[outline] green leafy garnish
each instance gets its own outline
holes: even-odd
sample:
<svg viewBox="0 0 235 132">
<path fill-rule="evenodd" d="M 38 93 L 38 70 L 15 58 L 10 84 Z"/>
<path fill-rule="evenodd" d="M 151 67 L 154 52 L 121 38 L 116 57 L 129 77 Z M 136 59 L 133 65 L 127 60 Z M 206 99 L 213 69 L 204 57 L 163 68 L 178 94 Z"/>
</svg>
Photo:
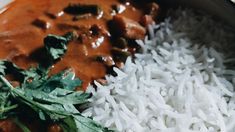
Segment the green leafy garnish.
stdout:
<svg viewBox="0 0 235 132">
<path fill-rule="evenodd" d="M 89 118 L 82 116 L 77 108 L 82 105 L 89 103 L 88 99 L 92 96 L 91 95 L 82 91 L 76 91 L 76 88 L 81 86 L 82 82 L 80 79 L 75 77 L 75 73 L 70 69 L 62 71 L 52 76 L 48 76 L 48 73 L 51 66 L 66 53 L 67 48 L 67 44 L 73 39 L 73 33 L 69 33 L 63 36 L 49 35 L 44 39 L 45 46 L 48 56 L 48 65 L 45 67 L 39 64 L 39 66 L 35 68 L 31 68 L 27 70 L 22 69 L 17 66 L 11 62 L 4 60 L 0 60 L 0 119 L 13 118 L 15 123 L 25 132 L 31 132 L 23 123 L 18 120 L 18 114 L 26 109 L 28 109 L 33 112 L 28 114 L 33 114 L 41 120 L 45 122 L 49 122 L 56 123 L 61 126 L 64 132 L 104 132 L 111 131 L 106 128 L 100 125 L 96 122 Z M 5 75 L 12 74 L 15 80 L 19 82 L 19 85 L 13 86 L 10 81 L 6 79 Z"/>
<path fill-rule="evenodd" d="M 55 89 L 49 91 L 45 91 L 47 87 L 42 86 L 37 88 L 38 89 L 25 88 L 19 87 L 15 88 L 2 76 L 0 76 L 0 79 L 3 84 L 5 84 L 8 89 L 8 94 L 9 92 L 8 98 L 12 98 L 9 100 L 13 102 L 18 102 L 17 106 L 18 105 L 23 104 L 27 106 L 37 113 L 38 113 L 38 117 L 42 120 L 49 120 L 57 123 L 63 127 L 61 128 L 65 128 L 68 129 L 64 131 L 77 132 L 82 129 L 85 132 L 97 131 L 104 132 L 102 131 L 107 131 L 109 130 L 99 125 L 91 119 L 89 118 L 83 117 L 80 112 L 76 109 L 75 105 L 84 104 L 84 103 L 88 103 L 88 100 L 87 100 L 90 96 L 90 94 L 85 93 L 81 91 L 76 91 L 66 90 L 65 87 L 55 87 Z M 75 123 L 75 125 L 71 125 L 70 122 Z M 50 80 L 54 80 L 53 77 L 48 79 Z M 69 80 L 74 84 L 73 80 Z M 13 107 L 17 104 L 12 104 Z M 64 126 L 66 126 L 71 126 L 68 128 Z M 49 80 L 47 83 L 50 82 Z M 80 86 L 80 81 L 79 84 Z M 67 119 L 70 118 L 69 120 Z"/>
<path fill-rule="evenodd" d="M 30 130 L 26 127 L 28 126 L 26 126 L 22 123 L 20 122 L 18 118 L 16 118 L 12 121 L 15 121 L 13 122 L 17 124 L 15 125 L 18 125 L 21 129 L 23 132 L 30 132 Z"/>
<path fill-rule="evenodd" d="M 20 68 L 11 62 L 10 62 L 6 60 L 2 60 L 1 62 L 0 60 L 0 75 L 10 74 L 14 75 L 15 78 L 18 78 L 18 81 L 23 82 L 25 82 L 28 78 L 36 76 L 35 75 L 35 73 L 33 72 L 26 71 Z"/>
<path fill-rule="evenodd" d="M 68 33 L 63 36 L 54 35 L 50 34 L 46 37 L 44 39 L 44 44 L 46 51 L 48 55 L 48 60 L 47 60 L 49 64 L 47 65 L 50 66 L 55 62 L 55 61 L 59 59 L 66 53 L 67 49 L 67 45 L 74 37 L 74 36 L 73 32 L 70 32 Z"/>
</svg>

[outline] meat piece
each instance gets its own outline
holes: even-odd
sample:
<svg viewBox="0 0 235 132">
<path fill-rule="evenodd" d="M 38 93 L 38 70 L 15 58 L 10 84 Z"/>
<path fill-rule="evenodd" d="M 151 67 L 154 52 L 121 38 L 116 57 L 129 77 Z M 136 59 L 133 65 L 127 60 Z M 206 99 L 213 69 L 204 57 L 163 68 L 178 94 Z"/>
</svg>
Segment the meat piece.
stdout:
<svg viewBox="0 0 235 132">
<path fill-rule="evenodd" d="M 50 19 L 44 16 L 42 16 L 38 18 L 34 21 L 33 22 L 34 25 L 40 28 L 45 29 L 49 29 L 51 26 L 51 21 L 49 20 Z"/>
<path fill-rule="evenodd" d="M 120 34 L 123 37 L 130 39 L 144 39 L 146 33 L 146 29 L 139 24 L 139 23 L 135 21 L 122 16 L 117 15 L 113 17 L 113 23 L 115 27 L 116 32 Z"/>
<path fill-rule="evenodd" d="M 108 36 L 110 36 L 110 34 L 105 28 L 100 26 L 96 24 L 95 24 L 91 26 L 90 30 L 92 33 L 92 35 L 97 36 L 103 35 Z"/>
<path fill-rule="evenodd" d="M 93 16 L 92 15 L 91 13 L 85 13 L 87 14 L 83 14 L 74 16 L 72 20 L 75 21 L 77 21 L 83 19 L 88 19 Z"/>
<path fill-rule="evenodd" d="M 114 62 L 112 57 L 110 56 L 99 56 L 95 58 L 97 59 L 96 60 L 103 63 L 105 65 L 109 67 L 115 65 L 115 62 Z"/>
<path fill-rule="evenodd" d="M 144 26 L 147 27 L 149 25 L 151 25 L 155 23 L 155 22 L 152 17 L 153 16 L 148 15 L 144 15 L 141 19 L 140 23 Z"/>
<path fill-rule="evenodd" d="M 122 3 L 126 3 L 124 4 L 132 2 L 132 0 L 118 0 Z"/>
<path fill-rule="evenodd" d="M 156 19 L 159 14 L 160 9 L 158 4 L 154 2 L 147 4 L 146 8 L 146 12 L 145 13 L 151 16 L 152 16 L 153 19 Z"/>
<path fill-rule="evenodd" d="M 112 50 L 111 50 L 114 60 L 117 61 L 125 62 L 128 56 L 132 55 L 131 54 L 129 51 L 120 49 L 118 48 L 112 48 Z"/>
<path fill-rule="evenodd" d="M 120 14 L 126 10 L 126 7 L 124 5 L 120 4 L 114 4 L 116 5 L 112 5 L 112 9 L 114 10 L 116 14 Z"/>
<path fill-rule="evenodd" d="M 64 12 L 72 15 L 78 15 L 90 13 L 94 15 L 98 16 L 102 15 L 103 11 L 102 10 L 99 6 L 94 4 L 95 5 L 91 4 L 89 5 L 87 4 L 69 4 L 64 10 Z"/>
<path fill-rule="evenodd" d="M 20 129 L 13 121 L 9 119 L 4 119 L 6 120 L 1 120 L 0 123 L 0 132 L 14 132 L 18 130 L 20 130 Z"/>
<path fill-rule="evenodd" d="M 61 127 L 60 126 L 56 124 L 52 124 L 51 126 L 50 124 L 47 131 L 50 132 L 62 132 L 63 131 Z"/>
<path fill-rule="evenodd" d="M 78 31 L 78 40 L 77 38 L 78 42 L 79 42 L 83 44 L 91 44 L 95 38 L 98 38 L 96 37 L 92 37 L 91 32 L 90 34 L 89 30 L 84 30 L 82 31 L 81 29 L 79 33 Z"/>
<path fill-rule="evenodd" d="M 122 37 L 121 37 L 117 39 L 115 43 L 113 43 L 113 46 L 118 47 L 116 48 L 124 49 L 128 48 L 128 43 L 126 39 Z"/>
<path fill-rule="evenodd" d="M 59 6 L 52 6 L 47 10 L 46 14 L 50 17 L 55 19 L 56 18 L 63 16 L 64 14 L 63 8 Z"/>
<path fill-rule="evenodd" d="M 101 33 L 101 27 L 96 24 L 92 25 L 90 29 L 92 33 L 92 35 L 97 36 L 99 36 Z"/>
</svg>

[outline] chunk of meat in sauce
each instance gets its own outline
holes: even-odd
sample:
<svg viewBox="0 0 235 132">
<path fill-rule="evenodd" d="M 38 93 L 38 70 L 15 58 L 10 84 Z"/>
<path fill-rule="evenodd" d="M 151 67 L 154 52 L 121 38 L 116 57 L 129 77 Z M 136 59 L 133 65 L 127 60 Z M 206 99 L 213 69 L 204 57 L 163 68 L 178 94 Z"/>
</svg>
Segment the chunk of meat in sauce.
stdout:
<svg viewBox="0 0 235 132">
<path fill-rule="evenodd" d="M 155 22 L 152 17 L 153 16 L 148 15 L 144 15 L 140 21 L 140 22 L 144 27 L 148 27 L 146 26 L 151 25 L 155 23 Z"/>
<path fill-rule="evenodd" d="M 56 18 L 60 17 L 64 15 L 64 11 L 62 10 L 61 6 L 56 6 L 52 5 L 54 6 L 50 6 L 48 10 L 45 11 L 46 15 L 48 15 L 50 17 L 55 19 Z"/>
<path fill-rule="evenodd" d="M 96 59 L 97 61 L 101 62 L 106 66 L 110 67 L 114 65 L 115 65 L 115 63 L 112 57 L 110 56 L 97 56 Z"/>
<path fill-rule="evenodd" d="M 148 4 L 147 4 L 146 8 L 145 13 L 151 16 L 152 16 L 152 17 L 155 21 L 158 15 L 159 15 L 160 9 L 159 5 L 157 3 L 153 2 Z"/>
<path fill-rule="evenodd" d="M 32 24 L 33 24 L 38 27 L 44 29 L 49 29 L 52 25 L 52 23 L 50 19 L 45 16 L 40 16 L 42 17 L 38 17 L 35 21 L 34 20 Z"/>
<path fill-rule="evenodd" d="M 113 25 L 115 26 L 115 30 L 116 32 L 121 34 L 121 36 L 122 36 L 129 39 L 142 39 L 144 38 L 146 33 L 146 29 L 143 27 L 137 22 L 128 18 L 127 18 L 123 16 L 117 15 L 113 17 Z"/>
<path fill-rule="evenodd" d="M 20 130 L 20 129 L 14 122 L 9 119 L 5 119 L 7 120 L 1 120 L 0 123 L 0 132 L 15 132 L 16 130 Z"/>
<path fill-rule="evenodd" d="M 35 51 L 40 51 L 39 49 L 43 47 L 43 38 L 48 34 L 53 34 L 62 35 L 70 31 L 76 31 L 78 39 L 72 42 L 68 45 L 68 50 L 62 60 L 55 64 L 51 74 L 56 73 L 66 68 L 70 67 L 75 70 L 77 76 L 83 80 L 83 89 L 84 91 L 90 82 L 96 79 L 103 78 L 107 71 L 115 66 L 118 67 L 123 67 L 125 59 L 132 54 L 129 51 L 127 43 L 123 41 L 123 43 L 115 48 L 112 47 L 111 39 L 113 39 L 108 30 L 108 22 L 113 19 L 116 27 L 120 27 L 122 36 L 115 38 L 117 41 L 120 37 L 124 38 L 121 40 L 130 39 L 143 39 L 147 30 L 138 23 L 146 12 L 143 8 L 139 9 L 132 5 L 130 0 L 130 4 L 124 4 L 117 0 L 79 0 L 81 1 L 73 0 L 49 0 L 51 1 L 43 0 L 15 0 L 4 13 L 0 14 L 0 44 L 2 48 L 0 50 L 0 58 L 5 59 L 6 57 L 21 67 L 27 68 L 33 65 L 34 66 L 39 62 L 45 60 L 39 58 L 46 58 L 43 53 L 39 53 L 38 56 L 39 60 L 34 58 Z M 70 14 L 64 12 L 64 10 L 70 3 L 75 4 L 97 5 L 103 10 L 103 18 L 92 17 L 91 15 L 83 17 Z M 8 119 L 0 121 L 0 130 L 4 132 L 15 132 L 20 130 L 11 120 Z M 49 125 L 46 131 L 53 132 L 60 132 L 61 128 L 57 124 L 53 125 Z M 101 62 L 97 62 L 97 60 L 91 61 L 91 57 L 95 56 L 102 56 Z M 112 11 L 113 9 L 112 5 L 118 5 L 115 10 L 118 15 L 113 17 Z M 150 15 L 155 15 L 153 11 L 157 9 L 153 4 L 152 10 L 147 12 Z M 7 33 L 7 35 L 1 35 L 1 33 Z M 31 129 L 37 132 L 41 130 Z M 105 84 L 105 80 L 101 81 Z M 145 22 L 144 27 L 147 23 L 149 22 Z"/>
<path fill-rule="evenodd" d="M 49 125 L 47 131 L 50 132 L 63 132 L 62 128 L 58 125 L 56 124 L 51 124 L 53 125 Z"/>
</svg>

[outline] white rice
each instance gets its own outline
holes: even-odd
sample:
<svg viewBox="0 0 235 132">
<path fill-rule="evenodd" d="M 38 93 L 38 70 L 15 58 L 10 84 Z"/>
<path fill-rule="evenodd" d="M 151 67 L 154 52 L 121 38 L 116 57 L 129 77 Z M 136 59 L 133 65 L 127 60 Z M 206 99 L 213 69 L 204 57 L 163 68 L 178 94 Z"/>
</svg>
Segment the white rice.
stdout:
<svg viewBox="0 0 235 132">
<path fill-rule="evenodd" d="M 235 44 L 235 34 L 225 29 L 222 25 L 212 19 L 208 16 L 203 16 L 190 10 L 183 10 L 179 9 L 170 14 L 171 18 L 167 18 L 163 23 L 149 27 L 150 37 L 143 41 L 137 40 L 138 44 L 142 46 L 144 53 L 136 54 L 134 61 L 130 58 L 128 58 L 123 69 L 114 69 L 118 75 L 117 77 L 110 76 L 106 76 L 108 84 L 103 86 L 96 82 L 97 90 L 90 86 L 87 92 L 92 92 L 93 96 L 91 100 L 92 103 L 90 108 L 83 112 L 84 115 L 94 117 L 95 120 L 108 127 L 121 132 L 220 132 L 235 132 L 235 96 L 234 92 L 235 80 L 235 72 L 232 68 L 235 58 L 232 58 L 234 50 L 232 49 Z"/>
</svg>

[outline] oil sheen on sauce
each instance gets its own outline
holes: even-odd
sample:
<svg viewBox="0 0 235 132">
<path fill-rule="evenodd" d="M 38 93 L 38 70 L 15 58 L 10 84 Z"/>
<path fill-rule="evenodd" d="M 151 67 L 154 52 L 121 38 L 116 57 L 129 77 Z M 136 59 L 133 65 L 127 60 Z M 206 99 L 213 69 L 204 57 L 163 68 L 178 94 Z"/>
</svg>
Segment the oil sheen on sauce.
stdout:
<svg viewBox="0 0 235 132">
<path fill-rule="evenodd" d="M 23 68 L 27 68 L 31 66 L 36 66 L 38 62 L 43 61 L 47 57 L 39 52 L 43 45 L 43 39 L 46 35 L 51 34 L 62 35 L 72 30 L 69 28 L 61 28 L 60 25 L 78 26 L 79 27 L 89 28 L 95 24 L 107 31 L 107 35 L 103 35 L 99 40 L 100 44 L 94 45 L 97 39 L 90 38 L 86 41 L 80 42 L 73 42 L 69 43 L 68 50 L 64 57 L 59 62 L 55 64 L 52 70 L 52 74 L 56 73 L 64 69 L 68 68 L 72 68 L 75 72 L 77 76 L 83 80 L 83 86 L 82 86 L 84 90 L 92 80 L 97 79 L 102 77 L 106 74 L 106 70 L 105 66 L 101 63 L 91 60 L 92 56 L 101 55 L 110 55 L 110 50 L 111 46 L 110 37 L 108 34 L 109 30 L 107 25 L 108 21 L 112 19 L 112 5 L 117 4 L 122 4 L 117 0 L 16 0 L 11 4 L 10 4 L 8 9 L 0 15 L 0 59 L 7 59 L 14 62 L 19 66 Z M 72 21 L 71 15 L 61 13 L 62 16 L 55 18 L 51 18 L 47 15 L 47 12 L 55 12 L 55 13 L 63 11 L 64 8 L 71 3 L 90 4 L 95 4 L 99 6 L 103 10 L 103 14 L 101 18 L 93 17 L 87 19 L 83 19 L 76 21 Z M 142 11 L 137 9 L 130 5 L 123 5 L 126 7 L 125 11 L 119 14 L 139 22 L 141 16 L 143 15 Z M 43 17 L 50 21 L 50 28 L 46 29 L 39 28 L 32 24 L 34 20 L 41 17 Z M 85 36 L 88 38 L 90 36 Z"/>
</svg>

